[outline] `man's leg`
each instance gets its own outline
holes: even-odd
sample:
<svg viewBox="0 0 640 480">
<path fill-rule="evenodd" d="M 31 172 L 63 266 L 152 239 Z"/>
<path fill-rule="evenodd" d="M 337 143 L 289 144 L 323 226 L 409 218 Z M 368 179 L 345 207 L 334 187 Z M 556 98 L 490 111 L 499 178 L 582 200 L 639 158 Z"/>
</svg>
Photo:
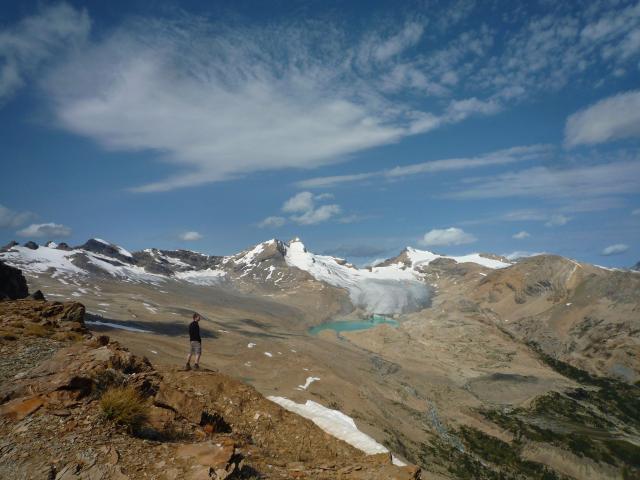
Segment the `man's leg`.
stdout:
<svg viewBox="0 0 640 480">
<path fill-rule="evenodd" d="M 190 347 L 190 351 L 187 358 L 186 365 L 186 369 L 189 370 L 190 370 L 190 362 L 192 357 L 192 353 L 191 346 Z"/>
<path fill-rule="evenodd" d="M 201 343 L 199 343 L 196 345 L 195 352 L 195 362 L 194 366 L 196 369 L 199 368 L 199 363 L 201 355 Z"/>
</svg>

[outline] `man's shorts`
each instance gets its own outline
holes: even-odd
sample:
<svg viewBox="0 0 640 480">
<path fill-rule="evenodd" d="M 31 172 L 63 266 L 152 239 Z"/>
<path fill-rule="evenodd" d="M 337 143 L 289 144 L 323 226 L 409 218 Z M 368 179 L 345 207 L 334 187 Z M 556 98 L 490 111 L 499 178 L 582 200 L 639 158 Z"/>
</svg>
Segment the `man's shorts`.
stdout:
<svg viewBox="0 0 640 480">
<path fill-rule="evenodd" d="M 197 341 L 191 341 L 190 344 L 190 353 L 196 355 L 200 355 L 201 353 L 201 342 Z"/>
</svg>

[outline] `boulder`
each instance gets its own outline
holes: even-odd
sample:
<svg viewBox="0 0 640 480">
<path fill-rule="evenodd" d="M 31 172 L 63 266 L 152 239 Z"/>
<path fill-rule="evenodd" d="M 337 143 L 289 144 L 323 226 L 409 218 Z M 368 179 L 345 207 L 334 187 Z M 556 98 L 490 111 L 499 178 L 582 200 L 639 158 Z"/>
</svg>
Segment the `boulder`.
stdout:
<svg viewBox="0 0 640 480">
<path fill-rule="evenodd" d="M 29 295 L 27 283 L 25 278 L 20 270 L 0 262 L 0 300 L 14 300 L 24 298 Z"/>
<path fill-rule="evenodd" d="M 231 442 L 220 443 L 206 442 L 205 443 L 187 444 L 178 448 L 176 452 L 176 457 L 186 459 L 190 463 L 199 465 L 205 468 L 197 469 L 195 478 L 200 478 L 201 472 L 206 472 L 209 476 L 201 478 L 213 478 L 219 480 L 223 480 L 229 478 L 237 471 L 242 460 L 242 456 L 236 453 L 235 445 Z"/>
<path fill-rule="evenodd" d="M 29 296 L 30 299 L 40 301 L 46 301 L 46 299 L 44 295 L 41 290 L 36 290 L 35 292 L 30 295 Z"/>
</svg>

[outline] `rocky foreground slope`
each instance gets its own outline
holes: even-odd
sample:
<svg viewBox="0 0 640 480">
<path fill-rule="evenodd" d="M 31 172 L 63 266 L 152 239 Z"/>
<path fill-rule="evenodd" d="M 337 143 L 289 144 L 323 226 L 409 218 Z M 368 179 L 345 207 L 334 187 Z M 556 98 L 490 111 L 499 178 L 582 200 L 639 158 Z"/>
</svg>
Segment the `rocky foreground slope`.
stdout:
<svg viewBox="0 0 640 480">
<path fill-rule="evenodd" d="M 420 479 L 419 468 L 393 466 L 390 454 L 368 455 L 322 431 L 312 422 L 289 412 L 265 398 L 252 387 L 213 371 L 178 371 L 172 368 L 156 369 L 146 358 L 135 356 L 107 336 L 92 336 L 83 325 L 84 307 L 78 303 L 23 299 L 0 302 L 0 479 L 131 479 L 146 478 L 169 479 L 296 478 L 325 479 Z M 135 418 L 112 414 L 131 408 L 131 404 L 113 405 L 114 392 L 139 403 Z"/>
</svg>

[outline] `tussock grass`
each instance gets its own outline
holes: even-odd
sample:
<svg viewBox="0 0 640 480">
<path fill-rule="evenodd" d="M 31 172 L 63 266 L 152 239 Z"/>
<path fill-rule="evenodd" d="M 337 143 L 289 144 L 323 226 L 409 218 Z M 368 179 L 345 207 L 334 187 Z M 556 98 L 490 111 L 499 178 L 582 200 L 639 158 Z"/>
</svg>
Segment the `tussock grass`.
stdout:
<svg viewBox="0 0 640 480">
<path fill-rule="evenodd" d="M 30 323 L 25 326 L 24 330 L 24 334 L 28 336 L 43 337 L 47 337 L 51 335 L 52 331 L 51 329 L 39 324 L 34 323 Z"/>
<path fill-rule="evenodd" d="M 101 398 L 100 402 L 103 418 L 116 424 L 126 427 L 133 433 L 143 424 L 147 417 L 148 407 L 144 400 L 134 388 L 130 387 L 114 387 L 105 391 Z"/>
</svg>

